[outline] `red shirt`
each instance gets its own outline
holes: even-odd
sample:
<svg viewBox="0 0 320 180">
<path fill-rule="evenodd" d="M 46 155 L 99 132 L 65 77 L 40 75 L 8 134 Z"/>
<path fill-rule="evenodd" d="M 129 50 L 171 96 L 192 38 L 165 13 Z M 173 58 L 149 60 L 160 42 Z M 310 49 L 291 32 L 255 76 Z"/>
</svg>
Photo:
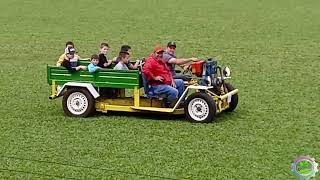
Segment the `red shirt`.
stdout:
<svg viewBox="0 0 320 180">
<path fill-rule="evenodd" d="M 149 84 L 153 86 L 163 84 L 171 85 L 172 83 L 172 76 L 170 71 L 166 64 L 163 60 L 158 60 L 153 56 L 155 55 L 151 54 L 144 65 L 142 70 L 146 77 L 149 81 Z M 153 80 L 154 76 L 155 78 L 156 76 L 160 76 L 164 78 L 163 82 Z"/>
</svg>

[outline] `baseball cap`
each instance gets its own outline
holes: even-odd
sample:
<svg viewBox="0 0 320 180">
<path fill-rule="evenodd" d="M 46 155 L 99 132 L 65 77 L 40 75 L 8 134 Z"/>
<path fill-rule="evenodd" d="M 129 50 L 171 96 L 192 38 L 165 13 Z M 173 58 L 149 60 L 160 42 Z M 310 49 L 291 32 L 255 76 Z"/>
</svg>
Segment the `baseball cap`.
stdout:
<svg viewBox="0 0 320 180">
<path fill-rule="evenodd" d="M 119 54 L 124 53 L 129 55 L 131 53 L 127 52 L 129 51 L 125 49 L 121 49 L 121 52 L 120 50 Z"/>
<path fill-rule="evenodd" d="M 120 49 L 121 50 L 126 50 L 127 51 L 131 49 L 131 46 L 127 45 L 122 45 Z"/>
<path fill-rule="evenodd" d="M 163 53 L 165 51 L 163 47 L 161 46 L 156 46 L 154 50 L 154 52 L 158 53 L 162 51 Z"/>
<path fill-rule="evenodd" d="M 168 41 L 167 47 L 173 46 L 176 47 L 176 43 L 172 41 L 170 41 L 169 43 Z"/>
<path fill-rule="evenodd" d="M 71 47 L 67 47 L 66 49 L 65 47 L 65 54 L 75 54 L 76 51 L 75 48 Z"/>
</svg>

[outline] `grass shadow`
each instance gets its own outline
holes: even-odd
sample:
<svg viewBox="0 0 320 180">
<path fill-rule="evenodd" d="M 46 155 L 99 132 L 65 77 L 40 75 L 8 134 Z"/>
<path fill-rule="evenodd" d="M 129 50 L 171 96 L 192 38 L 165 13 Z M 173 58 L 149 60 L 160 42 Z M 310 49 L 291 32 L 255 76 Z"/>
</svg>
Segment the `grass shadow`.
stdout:
<svg viewBox="0 0 320 180">
<path fill-rule="evenodd" d="M 143 120 L 161 121 L 180 122 L 186 122 L 194 124 L 198 123 L 193 123 L 186 119 L 185 115 L 183 114 L 179 114 L 161 113 L 151 112 L 153 113 L 147 112 L 133 112 L 127 113 L 112 111 L 111 111 L 107 113 L 98 112 L 93 116 L 96 117 L 101 117 L 105 116 L 106 117 L 110 116 L 117 117 L 121 118 L 122 117 L 128 118 L 135 119 L 135 118 Z M 223 123 L 232 119 L 236 118 L 237 114 L 236 112 L 222 112 L 224 113 L 217 114 L 212 123 Z M 203 124 L 204 123 L 200 123 L 198 124 Z"/>
<path fill-rule="evenodd" d="M 164 121 L 176 121 L 187 122 L 187 119 L 186 119 L 184 114 L 180 115 L 167 113 L 163 113 L 151 112 L 153 113 L 147 112 L 124 112 L 111 111 L 107 113 L 97 112 L 96 111 L 95 117 L 99 117 L 106 116 L 106 117 L 110 116 L 114 116 L 131 118 L 133 119 L 132 117 L 141 119 L 142 120 L 152 120 L 159 121 L 157 120 Z"/>
</svg>

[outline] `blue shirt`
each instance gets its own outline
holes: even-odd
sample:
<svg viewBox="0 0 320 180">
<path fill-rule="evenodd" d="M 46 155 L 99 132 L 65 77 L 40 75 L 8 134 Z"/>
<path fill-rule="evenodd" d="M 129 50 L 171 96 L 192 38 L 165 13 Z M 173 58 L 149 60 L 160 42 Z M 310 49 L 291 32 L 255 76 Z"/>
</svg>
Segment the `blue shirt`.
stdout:
<svg viewBox="0 0 320 180">
<path fill-rule="evenodd" d="M 96 72 L 98 68 L 98 66 L 93 64 L 94 63 L 90 63 L 88 66 L 88 71 L 91 73 Z"/>
</svg>

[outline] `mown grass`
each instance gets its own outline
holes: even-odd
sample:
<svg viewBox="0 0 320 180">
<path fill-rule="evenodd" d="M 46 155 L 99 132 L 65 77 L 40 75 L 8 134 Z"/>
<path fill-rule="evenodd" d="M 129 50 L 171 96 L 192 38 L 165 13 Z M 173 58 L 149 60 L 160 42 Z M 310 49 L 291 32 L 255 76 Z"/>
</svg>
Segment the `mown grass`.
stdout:
<svg viewBox="0 0 320 180">
<path fill-rule="evenodd" d="M 62 178 L 79 179 L 236 179 L 293 179 L 290 173 L 290 162 L 299 155 L 310 155 L 319 159 L 319 106 L 320 101 L 319 60 L 320 28 L 319 14 L 320 2 L 308 0 L 259 1 L 203 0 L 193 1 L 147 0 L 97 1 L 73 0 L 67 1 L 12 0 L 0 2 L 0 56 L 1 62 L 0 75 L 0 137 L 0 177 L 6 179 L 58 179 Z M 151 52 L 155 44 L 173 40 L 178 42 L 178 56 L 195 57 L 218 57 L 220 64 L 230 65 L 232 72 L 232 84 L 240 90 L 240 104 L 234 113 L 219 115 L 213 124 L 194 124 L 186 122 L 182 116 L 148 116 L 136 114 L 111 113 L 110 115 L 99 114 L 88 119 L 77 119 L 65 117 L 62 110 L 60 100 L 48 101 L 49 87 L 46 83 L 46 64 L 53 64 L 62 52 L 66 40 L 73 40 L 81 57 L 87 57 L 96 52 L 98 44 L 106 40 L 111 46 L 110 58 L 115 56 L 121 44 L 130 44 L 134 49 L 134 58 L 145 57 Z"/>
</svg>

